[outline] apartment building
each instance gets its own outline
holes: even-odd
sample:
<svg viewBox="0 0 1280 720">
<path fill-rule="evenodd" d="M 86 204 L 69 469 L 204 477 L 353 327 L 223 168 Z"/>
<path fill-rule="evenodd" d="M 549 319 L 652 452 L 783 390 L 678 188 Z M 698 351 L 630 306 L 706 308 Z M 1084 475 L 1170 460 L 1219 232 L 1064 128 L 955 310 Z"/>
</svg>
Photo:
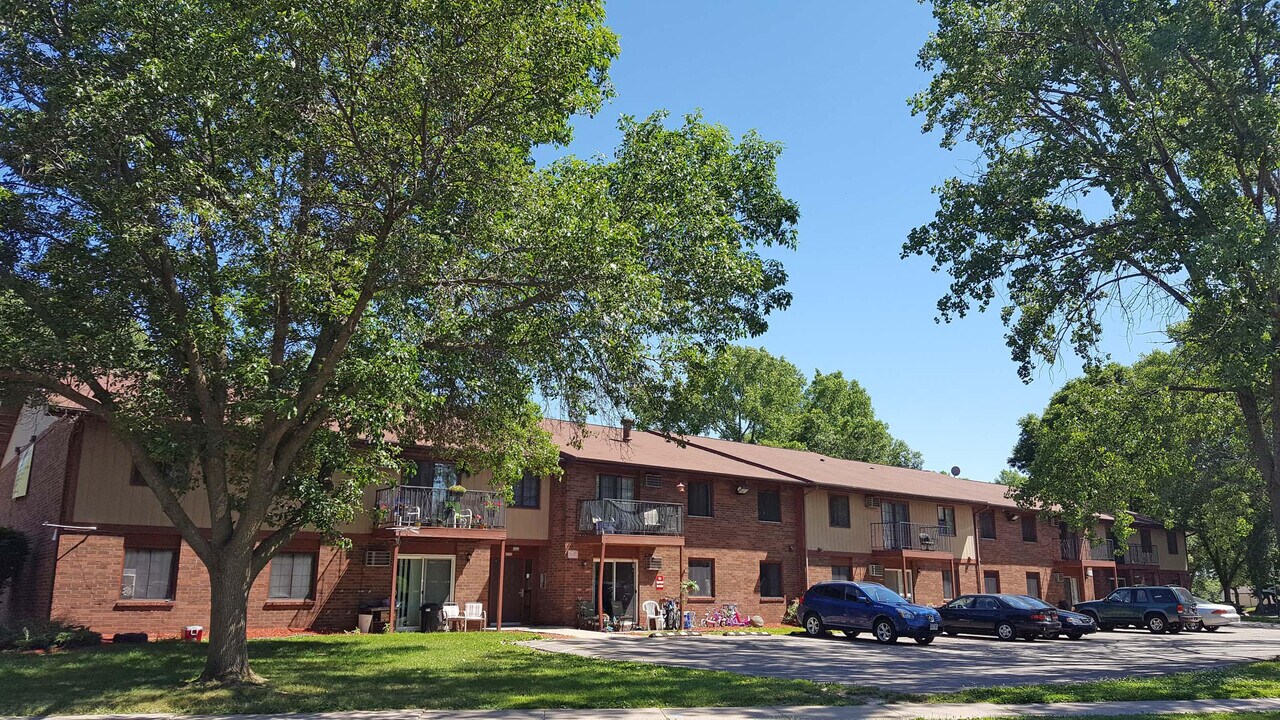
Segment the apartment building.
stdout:
<svg viewBox="0 0 1280 720">
<path fill-rule="evenodd" d="M 810 453 L 693 437 L 676 439 L 628 428 L 589 426 L 581 438 L 572 424 L 546 421 L 561 450 L 562 478 L 524 477 L 510 500 L 491 489 L 486 471 L 464 472 L 445 455 L 423 447 L 403 448 L 416 470 L 366 491 L 366 512 L 344 530 L 351 543 L 345 550 L 324 545 L 317 534 L 302 532 L 264 570 L 250 593 L 251 628 L 352 628 L 361 609 L 386 606 L 397 629 L 417 629 L 423 604 L 483 602 L 490 625 L 579 624 L 582 608 L 602 607 L 609 615 L 641 621 L 643 602 L 676 596 L 682 579 L 698 583 L 687 608 L 696 612 L 730 601 L 742 612 L 778 623 L 789 601 L 818 579 L 874 579 L 928 605 L 974 591 L 1030 592 L 1053 602 L 1092 599 L 1121 583 L 1188 583 L 1183 534 L 1141 516 L 1131 545 L 1118 555 L 1112 540 L 1092 544 L 1008 500 L 1003 487 L 934 473 L 859 463 Z M 208 575 L 133 472 L 127 453 L 97 420 L 77 412 L 54 414 L 28 409 L 0 418 L 0 441 L 6 448 L 0 468 L 0 524 L 27 532 L 33 551 L 19 581 L 0 602 L 0 616 L 56 617 L 87 623 L 103 632 L 142 631 L 169 635 L 190 624 L 208 625 Z M 198 493 L 185 501 L 193 518 L 207 518 Z"/>
</svg>

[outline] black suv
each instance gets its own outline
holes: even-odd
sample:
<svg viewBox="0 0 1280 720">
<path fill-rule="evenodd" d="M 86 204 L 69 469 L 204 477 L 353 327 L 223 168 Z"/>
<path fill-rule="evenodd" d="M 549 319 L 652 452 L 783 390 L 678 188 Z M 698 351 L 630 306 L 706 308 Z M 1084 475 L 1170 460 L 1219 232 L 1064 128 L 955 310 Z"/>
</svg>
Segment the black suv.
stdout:
<svg viewBox="0 0 1280 720">
<path fill-rule="evenodd" d="M 1104 599 L 1080 603 L 1073 607 L 1075 611 L 1090 616 L 1101 630 L 1130 626 L 1147 628 L 1152 633 L 1176 632 L 1199 629 L 1201 623 L 1193 596 L 1185 588 L 1165 586 L 1134 586 L 1117 589 Z"/>
</svg>

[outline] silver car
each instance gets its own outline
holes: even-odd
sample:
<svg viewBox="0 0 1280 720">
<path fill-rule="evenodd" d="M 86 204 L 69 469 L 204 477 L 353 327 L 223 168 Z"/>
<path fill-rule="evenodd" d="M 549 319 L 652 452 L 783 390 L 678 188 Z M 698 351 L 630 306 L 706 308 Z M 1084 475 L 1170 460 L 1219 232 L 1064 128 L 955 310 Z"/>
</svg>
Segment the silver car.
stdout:
<svg viewBox="0 0 1280 720">
<path fill-rule="evenodd" d="M 1195 600 L 1197 611 L 1201 618 L 1201 629 L 1208 631 L 1216 631 L 1223 626 L 1241 623 L 1241 618 L 1234 606 L 1209 601 L 1196 596 Z"/>
</svg>

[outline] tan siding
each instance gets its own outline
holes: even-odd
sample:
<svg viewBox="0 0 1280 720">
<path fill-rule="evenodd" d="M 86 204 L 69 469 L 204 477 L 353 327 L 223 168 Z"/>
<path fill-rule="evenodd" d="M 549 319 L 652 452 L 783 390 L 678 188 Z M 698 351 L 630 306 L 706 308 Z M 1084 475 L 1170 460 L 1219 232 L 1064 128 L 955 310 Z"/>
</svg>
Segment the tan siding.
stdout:
<svg viewBox="0 0 1280 720">
<path fill-rule="evenodd" d="M 1153 530 L 1152 544 L 1158 549 L 1160 561 L 1160 570 L 1187 571 L 1186 556 L 1185 534 L 1177 531 L 1178 539 L 1178 555 L 1172 555 L 1168 554 L 1167 538 L 1163 530 Z"/>
<path fill-rule="evenodd" d="M 550 485 L 559 480 L 543 478 L 540 484 L 539 507 L 535 509 L 529 508 L 507 508 L 507 533 L 509 539 L 544 540 L 548 538 L 550 511 Z"/>
<path fill-rule="evenodd" d="M 828 493 L 840 494 L 837 490 L 815 489 L 805 496 L 807 548 L 816 552 L 853 553 L 871 553 L 871 525 L 881 521 L 880 509 L 867 507 L 865 494 L 850 493 L 851 528 L 833 528 L 829 526 Z M 974 558 L 974 529 L 972 507 L 961 503 L 938 502 L 927 500 L 908 500 L 911 522 L 927 525 L 936 524 L 939 504 L 954 507 L 957 527 L 956 556 L 963 558 Z"/>
<path fill-rule="evenodd" d="M 77 524 L 125 524 L 151 526 L 172 526 L 149 487 L 130 485 L 133 464 L 127 449 L 112 436 L 107 428 L 101 422 L 87 422 L 84 428 L 82 458 L 79 469 L 74 506 L 74 519 Z M 200 527 L 209 526 L 209 514 L 203 492 L 190 492 L 181 502 L 193 521 Z"/>
</svg>

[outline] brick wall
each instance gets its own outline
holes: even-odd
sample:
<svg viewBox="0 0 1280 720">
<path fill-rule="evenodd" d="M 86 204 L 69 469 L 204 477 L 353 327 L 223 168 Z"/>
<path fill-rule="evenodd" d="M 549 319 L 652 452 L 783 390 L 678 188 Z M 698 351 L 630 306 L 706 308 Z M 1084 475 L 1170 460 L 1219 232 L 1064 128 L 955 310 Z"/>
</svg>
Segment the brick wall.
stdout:
<svg viewBox="0 0 1280 720">
<path fill-rule="evenodd" d="M 58 523 L 62 518 L 63 499 L 71 453 L 79 431 L 79 424 L 73 419 L 67 418 L 54 423 L 38 436 L 32 461 L 27 494 L 20 498 L 12 498 L 17 467 L 14 457 L 2 458 L 5 464 L 0 471 L 0 526 L 17 529 L 26 535 L 29 545 L 29 552 L 20 575 L 0 599 L 0 621 L 29 617 L 48 618 L 55 571 L 56 555 L 52 529 L 41 526 L 45 522 Z"/>
<path fill-rule="evenodd" d="M 598 463 L 575 462 L 566 466 L 563 479 L 552 487 L 549 545 L 539 561 L 547 576 L 546 588 L 538 589 L 536 622 L 552 624 L 573 624 L 576 601 L 593 599 L 593 563 L 601 551 L 598 536 L 577 533 L 579 502 L 595 498 L 598 473 L 634 476 L 636 500 L 677 503 L 685 509 L 683 554 L 678 546 L 607 546 L 606 560 L 633 560 L 637 562 L 638 608 L 644 601 L 676 596 L 689 558 L 713 559 L 715 598 L 697 600 L 690 609 L 700 612 L 707 610 L 707 604 L 733 602 L 744 615 L 760 615 L 768 622 L 778 622 L 786 608 L 784 599 L 762 598 L 759 593 L 760 562 L 781 562 L 784 597 L 795 597 L 805 589 L 803 545 L 798 513 L 800 488 L 796 486 L 666 471 L 650 471 L 662 475 L 661 487 L 646 487 L 644 469 Z M 687 494 L 677 490 L 677 483 L 711 482 L 713 517 L 687 517 Z M 780 491 L 781 523 L 758 521 L 757 491 L 761 489 Z M 651 554 L 662 559 L 662 571 L 649 570 L 647 559 Z M 654 585 L 659 574 L 664 577 L 664 589 L 658 590 Z M 733 489 L 743 483 L 749 492 L 739 495 Z"/>
</svg>

